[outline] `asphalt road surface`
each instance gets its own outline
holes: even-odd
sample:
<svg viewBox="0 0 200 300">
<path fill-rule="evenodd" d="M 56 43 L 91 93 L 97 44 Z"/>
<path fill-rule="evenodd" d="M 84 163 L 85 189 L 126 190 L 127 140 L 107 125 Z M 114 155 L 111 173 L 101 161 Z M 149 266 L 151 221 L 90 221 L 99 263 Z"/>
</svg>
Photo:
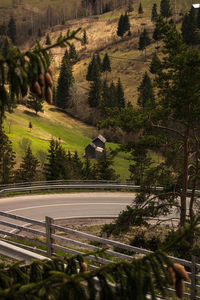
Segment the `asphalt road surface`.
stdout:
<svg viewBox="0 0 200 300">
<path fill-rule="evenodd" d="M 127 205 L 130 205 L 134 198 L 134 193 L 106 192 L 94 192 L 92 193 L 77 193 L 59 194 L 37 195 L 31 195 L 3 198 L 0 199 L 0 211 L 3 211 L 17 215 L 39 220 L 44 220 L 46 216 L 59 219 L 60 218 L 86 217 L 113 216 L 117 216 L 119 212 L 126 208 Z"/>
</svg>

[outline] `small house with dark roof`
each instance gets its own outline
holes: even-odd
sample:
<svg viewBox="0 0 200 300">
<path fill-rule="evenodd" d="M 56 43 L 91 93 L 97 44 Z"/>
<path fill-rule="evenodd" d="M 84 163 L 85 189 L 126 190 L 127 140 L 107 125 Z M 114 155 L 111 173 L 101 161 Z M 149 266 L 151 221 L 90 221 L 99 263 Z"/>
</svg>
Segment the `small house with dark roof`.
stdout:
<svg viewBox="0 0 200 300">
<path fill-rule="evenodd" d="M 85 154 L 88 158 L 99 159 L 101 156 L 105 148 L 105 144 L 106 140 L 102 135 L 98 135 L 98 136 L 94 138 L 90 144 L 85 148 Z"/>
<path fill-rule="evenodd" d="M 99 134 L 99 135 L 92 140 L 92 144 L 93 142 L 97 147 L 101 147 L 101 148 L 105 149 L 105 146 L 106 140 L 103 136 Z"/>
</svg>

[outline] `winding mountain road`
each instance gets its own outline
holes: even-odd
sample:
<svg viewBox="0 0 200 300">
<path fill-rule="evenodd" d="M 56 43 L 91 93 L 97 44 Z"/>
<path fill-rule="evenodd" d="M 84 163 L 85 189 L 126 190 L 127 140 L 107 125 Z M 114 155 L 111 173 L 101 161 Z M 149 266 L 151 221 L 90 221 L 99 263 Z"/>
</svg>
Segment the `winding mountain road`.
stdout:
<svg viewBox="0 0 200 300">
<path fill-rule="evenodd" d="M 134 193 L 106 192 L 94 192 L 88 193 L 73 193 L 57 194 L 35 195 L 30 195 L 2 198 L 0 200 L 0 210 L 5 212 L 27 217 L 30 218 L 40 220 L 44 220 L 46 215 L 47 216 L 58 219 L 66 218 L 81 217 L 109 217 L 116 216 L 128 205 L 130 205 L 134 198 Z"/>
</svg>

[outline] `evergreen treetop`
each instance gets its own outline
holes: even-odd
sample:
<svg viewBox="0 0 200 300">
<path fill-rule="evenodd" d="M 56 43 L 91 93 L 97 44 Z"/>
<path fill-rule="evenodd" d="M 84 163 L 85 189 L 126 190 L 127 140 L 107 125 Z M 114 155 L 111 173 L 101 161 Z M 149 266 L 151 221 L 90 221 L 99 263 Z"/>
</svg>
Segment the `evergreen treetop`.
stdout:
<svg viewBox="0 0 200 300">
<path fill-rule="evenodd" d="M 119 77 L 116 88 L 116 106 L 120 108 L 124 108 L 125 106 L 125 100 L 123 87 L 121 81 Z"/>
<path fill-rule="evenodd" d="M 47 45 L 51 45 L 51 41 L 49 33 L 46 35 L 46 39 L 45 44 Z"/>
<path fill-rule="evenodd" d="M 141 1 L 139 4 L 138 10 L 138 14 L 143 14 L 144 10 L 143 12 L 143 7 Z"/>
<path fill-rule="evenodd" d="M 110 60 L 108 55 L 107 52 L 104 56 L 102 64 L 102 72 L 111 72 L 111 69 Z"/>
<path fill-rule="evenodd" d="M 16 179 L 19 181 L 26 182 L 30 182 L 36 180 L 37 168 L 39 164 L 38 160 L 37 159 L 33 154 L 31 149 L 30 146 L 29 146 L 26 151 L 25 155 L 23 158 L 19 168 L 16 173 Z"/>
<path fill-rule="evenodd" d="M 155 98 L 154 100 L 154 95 L 153 88 L 150 77 L 149 77 L 147 72 L 146 71 L 143 77 L 142 81 L 138 88 L 139 95 L 138 98 L 138 105 L 145 109 L 147 103 L 151 105 L 154 104 Z"/>
<path fill-rule="evenodd" d="M 148 33 L 146 29 L 145 28 L 141 34 L 140 33 L 139 41 L 139 45 L 138 49 L 140 50 L 144 50 L 150 43 L 150 39 Z"/>
<path fill-rule="evenodd" d="M 16 46 L 16 25 L 15 20 L 12 15 L 11 17 L 8 24 L 8 35 L 10 38 L 14 46 L 15 44 Z"/>
<path fill-rule="evenodd" d="M 170 18 L 168 17 L 172 16 L 172 11 L 171 7 L 170 0 L 161 0 L 160 7 L 160 12 L 161 16 L 165 18 Z"/>
<path fill-rule="evenodd" d="M 70 97 L 70 88 L 72 85 L 74 80 L 72 72 L 72 66 L 71 61 L 69 57 L 68 52 L 66 51 L 63 57 L 61 65 L 60 73 L 59 75 L 57 88 L 56 93 L 56 105 L 61 108 L 65 109 L 69 105 Z"/>
<path fill-rule="evenodd" d="M 158 4 L 154 3 L 152 8 L 151 19 L 153 22 L 156 21 L 156 20 L 158 16 L 157 9 L 157 5 Z"/>
</svg>

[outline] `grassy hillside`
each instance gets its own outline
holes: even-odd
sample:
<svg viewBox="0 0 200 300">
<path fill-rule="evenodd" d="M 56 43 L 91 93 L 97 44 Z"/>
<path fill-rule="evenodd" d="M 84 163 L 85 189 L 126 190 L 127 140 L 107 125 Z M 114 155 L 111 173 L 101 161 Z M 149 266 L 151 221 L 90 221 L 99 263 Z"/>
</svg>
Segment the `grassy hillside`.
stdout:
<svg viewBox="0 0 200 300">
<path fill-rule="evenodd" d="M 79 52 L 80 61 L 74 66 L 74 75 L 76 82 L 79 95 L 83 98 L 87 99 L 87 89 L 89 88 L 89 84 L 85 79 L 89 62 L 93 53 L 98 52 L 102 58 L 106 52 L 107 52 L 111 60 L 112 73 L 108 75 L 108 80 L 116 82 L 120 76 L 123 85 L 126 99 L 135 104 L 137 97 L 137 88 L 142 78 L 145 71 L 148 71 L 151 59 L 156 50 L 155 49 L 156 43 L 152 40 L 151 45 L 147 47 L 147 58 L 145 62 L 144 57 L 144 53 L 138 50 L 138 41 L 139 33 L 145 28 L 148 30 L 151 37 L 153 31 L 154 25 L 151 21 L 151 12 L 153 3 L 157 3 L 159 11 L 160 0 L 143 0 L 142 2 L 144 13 L 142 16 L 138 15 L 138 8 L 139 0 L 134 1 L 134 11 L 129 15 L 132 36 L 129 38 L 122 39 L 116 35 L 119 16 L 126 11 L 126 7 L 115 11 L 106 13 L 102 15 L 93 17 L 74 20 L 66 22 L 66 28 L 61 31 L 56 29 L 56 26 L 53 33 L 49 31 L 52 41 L 55 41 L 58 35 L 61 32 L 65 34 L 69 28 L 71 29 L 75 29 L 79 27 L 86 30 L 89 43 L 85 48 L 79 42 L 75 42 L 76 48 Z M 54 66 L 56 71 L 58 72 L 61 59 L 64 53 L 64 49 L 57 49 L 52 51 L 54 59 Z M 177 0 L 177 18 L 180 19 L 179 12 L 185 12 L 190 8 L 191 2 L 190 0 L 181 1 Z M 44 37 L 41 42 L 44 43 L 45 39 Z"/>
<path fill-rule="evenodd" d="M 60 141 L 67 152 L 69 150 L 73 152 L 77 150 L 80 156 L 83 156 L 85 148 L 91 140 L 97 133 L 96 128 L 88 126 L 81 122 L 72 118 L 66 114 L 58 111 L 55 107 L 45 104 L 44 106 L 45 110 L 44 114 L 41 113 L 37 116 L 25 107 L 20 105 L 15 110 L 13 114 L 7 114 L 7 117 L 4 123 L 6 133 L 13 144 L 14 151 L 17 153 L 17 161 L 19 165 L 23 152 L 19 145 L 23 138 L 28 138 L 31 142 L 31 147 L 36 156 L 38 150 L 48 151 L 49 143 L 52 137 L 56 138 L 60 138 Z M 124 154 L 119 154 L 115 160 L 115 166 L 117 173 L 121 174 L 121 179 L 125 179 L 129 177 L 128 166 L 128 160 L 126 159 Z M 109 148 L 115 149 L 118 145 L 110 143 L 105 144 L 109 150 Z M 31 132 L 29 128 L 29 122 L 31 122 L 33 127 Z"/>
</svg>

